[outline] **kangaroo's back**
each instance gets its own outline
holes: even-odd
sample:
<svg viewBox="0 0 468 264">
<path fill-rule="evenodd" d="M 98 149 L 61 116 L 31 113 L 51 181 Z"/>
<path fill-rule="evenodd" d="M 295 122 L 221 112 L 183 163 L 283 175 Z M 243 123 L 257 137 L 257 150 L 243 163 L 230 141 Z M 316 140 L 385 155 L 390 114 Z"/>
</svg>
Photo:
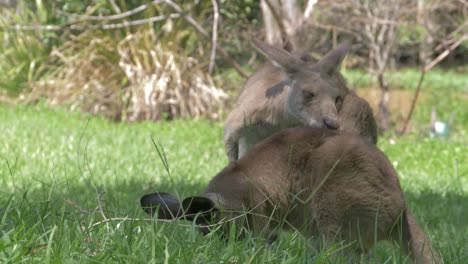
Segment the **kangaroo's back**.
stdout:
<svg viewBox="0 0 468 264">
<path fill-rule="evenodd" d="M 343 241 L 347 245 L 344 250 L 344 255 L 357 256 L 366 252 L 379 240 L 389 240 L 401 244 L 403 249 L 411 256 L 416 263 L 443 263 L 442 258 L 433 250 L 429 240 L 417 223 L 406 205 L 396 172 L 387 157 L 372 144 L 359 136 L 345 134 L 326 129 L 297 127 L 284 130 L 258 143 L 241 159 L 232 162 L 214 177 L 201 195 L 186 198 L 180 203 L 177 198 L 165 193 L 156 193 L 142 197 L 142 206 L 148 208 L 159 208 L 159 215 L 165 218 L 185 214 L 187 220 L 195 220 L 197 224 L 203 225 L 215 220 L 223 225 L 222 230 L 229 231 L 229 225 L 236 223 L 242 227 L 236 230 L 250 230 L 257 235 L 265 235 L 271 239 L 279 229 L 287 229 L 298 230 L 308 237 L 320 238 L 327 249 Z"/>
<path fill-rule="evenodd" d="M 308 235 L 320 234 L 330 238 L 330 244 L 337 240 L 358 241 L 358 250 L 367 251 L 378 240 L 392 240 L 403 243 L 403 250 L 410 255 L 416 263 L 443 263 L 441 257 L 433 249 L 430 241 L 416 221 L 406 205 L 397 174 L 388 158 L 374 145 L 357 135 L 348 135 L 325 129 L 298 127 L 284 130 L 254 146 L 246 156 L 233 164 L 235 169 L 246 173 L 236 175 L 244 178 L 248 175 L 252 188 L 262 190 L 257 195 L 257 203 L 268 197 L 275 204 L 289 205 L 289 209 L 274 209 L 278 212 L 288 212 L 283 217 L 298 227 L 305 225 L 308 219 L 313 219 L 313 225 L 318 229 L 307 229 Z M 266 211 L 264 215 L 272 215 L 274 211 Z M 294 194 L 292 200 L 290 194 Z"/>
</svg>

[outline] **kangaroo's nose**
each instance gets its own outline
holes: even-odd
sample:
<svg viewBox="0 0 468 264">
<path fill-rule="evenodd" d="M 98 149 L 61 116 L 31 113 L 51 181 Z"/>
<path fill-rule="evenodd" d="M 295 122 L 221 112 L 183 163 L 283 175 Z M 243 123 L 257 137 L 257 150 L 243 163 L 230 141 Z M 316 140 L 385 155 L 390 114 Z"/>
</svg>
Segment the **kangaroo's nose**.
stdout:
<svg viewBox="0 0 468 264">
<path fill-rule="evenodd" d="M 330 118 L 324 118 L 324 123 L 327 128 L 332 129 L 337 129 L 339 128 L 339 124 L 338 120 Z"/>
</svg>

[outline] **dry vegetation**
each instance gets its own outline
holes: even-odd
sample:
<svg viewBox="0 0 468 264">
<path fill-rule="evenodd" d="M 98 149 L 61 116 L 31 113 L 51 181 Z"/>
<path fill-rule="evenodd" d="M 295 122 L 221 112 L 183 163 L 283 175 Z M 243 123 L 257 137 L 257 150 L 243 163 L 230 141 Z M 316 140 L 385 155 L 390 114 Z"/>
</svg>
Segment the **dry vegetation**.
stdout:
<svg viewBox="0 0 468 264">
<path fill-rule="evenodd" d="M 112 119 L 126 121 L 172 119 L 176 117 L 191 117 L 206 116 L 214 119 L 218 118 L 218 111 L 227 97 L 224 91 L 216 87 L 210 75 L 203 71 L 198 60 L 192 57 L 185 56 L 183 51 L 176 45 L 158 41 L 154 29 L 145 29 L 130 34 L 117 41 L 108 35 L 97 35 L 86 32 L 67 42 L 59 49 L 54 49 L 51 54 L 51 59 L 56 63 L 60 63 L 60 67 L 46 78 L 32 84 L 33 90 L 27 96 L 29 101 L 43 97 L 48 98 L 52 104 L 69 104 L 73 108 L 79 108 L 84 111 L 104 115 Z"/>
<path fill-rule="evenodd" d="M 0 1 L 0 5 L 10 4 L 9 8 L 0 7 L 0 37 L 4 40 L 0 50 L 0 100 L 35 102 L 43 98 L 51 105 L 67 105 L 71 108 L 102 115 L 114 120 L 129 121 L 171 119 L 178 117 L 206 117 L 217 120 L 229 100 L 227 94 L 236 94 L 246 75 L 243 68 L 256 65 L 249 41 L 252 37 L 264 36 L 268 40 L 295 50 L 310 50 L 313 55 L 323 54 L 344 39 L 350 39 L 354 43 L 348 65 L 365 68 L 376 77 L 373 86 L 380 87 L 379 108 L 381 127 L 388 130 L 390 111 L 389 106 L 392 89 L 389 85 L 385 74 L 388 69 L 408 65 L 424 65 L 429 69 L 446 57 L 456 64 L 468 48 L 466 27 L 468 4 L 461 0 L 445 1 L 441 0 L 423 1 L 392 0 L 391 8 L 386 6 L 383 0 L 373 1 L 356 0 L 350 1 L 281 1 L 277 0 L 217 2 L 213 1 L 176 2 L 171 0 L 141 1 L 64 0 L 53 4 L 48 1 Z M 259 26 L 262 19 L 265 29 Z"/>
</svg>

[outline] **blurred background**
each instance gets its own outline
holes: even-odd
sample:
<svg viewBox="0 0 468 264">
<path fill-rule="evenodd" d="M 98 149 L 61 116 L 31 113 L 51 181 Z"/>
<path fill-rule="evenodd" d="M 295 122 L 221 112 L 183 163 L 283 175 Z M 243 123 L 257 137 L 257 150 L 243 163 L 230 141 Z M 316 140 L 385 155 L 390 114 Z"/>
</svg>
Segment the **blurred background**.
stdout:
<svg viewBox="0 0 468 264">
<path fill-rule="evenodd" d="M 223 123 L 247 77 L 266 61 L 250 44 L 253 37 L 292 51 L 305 52 L 318 59 L 345 40 L 352 42 L 351 50 L 343 63 L 341 71 L 346 78 L 349 87 L 368 100 L 373 108 L 381 133 L 378 146 L 388 157 L 397 171 L 408 205 L 447 263 L 466 263 L 468 238 L 468 102 L 468 28 L 467 24 L 468 4 L 466 0 L 199 0 L 28 0 L 0 0 L 0 263 L 311 263 L 328 263 L 328 257 L 342 247 L 318 252 L 295 232 L 284 234 L 276 246 L 248 238 L 240 241 L 213 236 L 203 236 L 195 229 L 173 223 L 164 224 L 146 218 L 138 203 L 142 194 L 164 190 L 182 197 L 199 193 L 227 161 L 222 141 Z M 375 248 L 369 263 L 409 263 L 397 249 L 383 243 Z"/>
<path fill-rule="evenodd" d="M 43 103 L 49 106 L 61 106 L 102 116 L 114 121 L 169 120 L 181 117 L 204 117 L 215 120 L 223 120 L 246 79 L 264 60 L 252 47 L 249 41 L 254 37 L 291 49 L 307 52 L 318 59 L 345 39 L 351 41 L 352 47 L 342 69 L 350 87 L 371 102 L 381 130 L 399 133 L 413 132 L 447 135 L 449 130 L 463 133 L 467 127 L 468 113 L 466 105 L 468 94 L 467 62 L 468 58 L 467 26 L 468 4 L 465 0 L 354 0 L 350 1 L 264 0 L 145 1 L 139 0 L 67 0 L 43 1 L 0 0 L 0 103 L 6 105 Z"/>
</svg>

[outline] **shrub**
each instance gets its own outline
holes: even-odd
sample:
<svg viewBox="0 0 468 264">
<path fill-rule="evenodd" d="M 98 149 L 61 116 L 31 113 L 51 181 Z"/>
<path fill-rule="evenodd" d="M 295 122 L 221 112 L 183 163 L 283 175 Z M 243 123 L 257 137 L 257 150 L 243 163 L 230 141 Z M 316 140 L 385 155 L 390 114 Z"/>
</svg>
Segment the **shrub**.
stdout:
<svg viewBox="0 0 468 264">
<path fill-rule="evenodd" d="M 33 89 L 28 98 L 29 102 L 45 96 L 51 104 L 68 104 L 74 109 L 78 108 L 84 111 L 103 115 L 111 119 L 129 121 L 171 119 L 178 117 L 195 117 L 204 116 L 215 119 L 219 116 L 217 111 L 223 104 L 227 96 L 221 89 L 217 88 L 209 75 L 202 71 L 198 60 L 183 53 L 179 47 L 168 42 L 158 41 L 154 29 L 144 29 L 128 35 L 121 39 L 112 38 L 109 34 L 88 31 L 64 43 L 61 48 L 53 50 L 50 60 L 55 70 L 45 78 L 32 84 Z"/>
</svg>

